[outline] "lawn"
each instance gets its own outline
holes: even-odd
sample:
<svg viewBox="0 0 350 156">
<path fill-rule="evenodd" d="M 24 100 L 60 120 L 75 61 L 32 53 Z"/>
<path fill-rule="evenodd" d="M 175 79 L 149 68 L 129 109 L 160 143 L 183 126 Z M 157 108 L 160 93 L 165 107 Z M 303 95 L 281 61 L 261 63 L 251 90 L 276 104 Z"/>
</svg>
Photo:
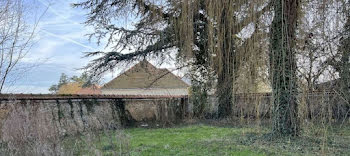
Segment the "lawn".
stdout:
<svg viewBox="0 0 350 156">
<path fill-rule="evenodd" d="M 254 126 L 225 127 L 201 124 L 197 124 L 173 128 L 145 129 L 147 128 L 133 128 L 122 130 L 105 132 L 93 135 L 89 134 L 73 137 L 67 137 L 64 141 L 64 148 L 72 154 L 77 155 L 346 155 L 350 154 L 350 128 L 345 126 L 338 128 L 328 126 L 324 127 L 320 126 L 309 126 L 300 137 L 292 138 L 278 138 L 272 137 L 269 128 Z"/>
</svg>

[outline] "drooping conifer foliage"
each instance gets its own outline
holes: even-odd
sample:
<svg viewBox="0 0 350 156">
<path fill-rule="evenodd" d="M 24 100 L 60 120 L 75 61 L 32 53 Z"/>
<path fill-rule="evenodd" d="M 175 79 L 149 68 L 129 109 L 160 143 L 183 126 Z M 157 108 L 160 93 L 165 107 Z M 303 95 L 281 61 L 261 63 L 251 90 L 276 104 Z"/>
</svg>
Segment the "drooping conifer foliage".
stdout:
<svg viewBox="0 0 350 156">
<path fill-rule="evenodd" d="M 300 129 L 299 120 L 298 105 L 304 100 L 308 109 L 308 116 L 310 120 L 312 115 L 307 93 L 300 97 L 301 91 L 312 92 L 320 88 L 320 81 L 340 79 L 342 91 L 346 96 L 348 92 L 349 63 L 347 27 L 349 22 L 342 22 L 348 15 L 339 14 L 339 12 L 346 13 L 347 0 L 322 1 L 313 0 L 309 1 L 291 0 L 222 0 L 218 1 L 200 0 L 90 0 L 86 0 L 73 6 L 89 10 L 85 24 L 91 26 L 96 30 L 89 37 L 101 44 L 102 39 L 107 39 L 106 48 L 108 50 L 87 53 L 86 57 L 98 57 L 85 67 L 93 77 L 98 77 L 121 64 L 130 62 L 145 57 L 153 56 L 159 59 L 167 58 L 170 52 L 175 52 L 177 63 L 187 68 L 193 85 L 193 95 L 198 96 L 193 103 L 199 107 L 198 114 L 202 114 L 210 92 L 216 91 L 218 106 L 217 117 L 222 118 L 232 117 L 232 112 L 240 112 L 236 108 L 234 95 L 237 93 L 268 92 L 272 90 L 273 96 L 272 118 L 274 133 L 281 135 L 298 135 Z M 344 24 L 344 32 L 338 32 Z M 336 48 L 336 54 L 333 53 Z"/>
<path fill-rule="evenodd" d="M 129 62 L 145 56 L 158 56 L 158 58 L 163 58 L 167 55 L 169 51 L 177 51 L 177 61 L 193 69 L 190 71 L 197 71 L 196 75 L 202 75 L 201 78 L 206 77 L 216 77 L 216 92 L 218 96 L 219 106 L 219 117 L 224 118 L 231 114 L 233 102 L 234 87 L 235 75 L 235 59 L 238 55 L 235 54 L 236 39 L 239 34 L 244 28 L 261 20 L 261 16 L 265 13 L 270 10 L 272 4 L 268 1 L 254 0 L 249 1 L 241 0 L 208 1 L 204 0 L 181 1 L 183 0 L 165 1 L 133 0 L 100 0 L 96 1 L 87 1 L 76 4 L 74 6 L 90 10 L 86 24 L 94 27 L 96 31 L 89 36 L 93 38 L 96 37 L 99 44 L 100 39 L 108 38 L 108 42 L 107 46 L 111 47 L 112 51 L 100 52 L 91 52 L 85 56 L 101 56 L 89 63 L 86 67 L 94 76 L 99 76 L 105 72 L 116 67 L 116 65 L 125 62 Z M 124 19 L 133 21 L 124 25 L 119 23 Z M 252 29 L 253 33 L 258 32 Z M 129 23 L 134 23 L 131 27 Z M 192 76 L 193 79 L 198 76 Z"/>
</svg>

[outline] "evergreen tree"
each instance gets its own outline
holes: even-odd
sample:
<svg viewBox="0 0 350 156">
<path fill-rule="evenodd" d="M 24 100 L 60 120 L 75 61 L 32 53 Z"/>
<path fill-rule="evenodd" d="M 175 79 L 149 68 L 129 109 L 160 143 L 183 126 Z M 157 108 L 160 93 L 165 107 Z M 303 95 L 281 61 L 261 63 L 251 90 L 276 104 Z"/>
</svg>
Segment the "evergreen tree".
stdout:
<svg viewBox="0 0 350 156">
<path fill-rule="evenodd" d="M 69 83 L 69 79 L 67 75 L 64 73 L 62 73 L 59 80 L 58 84 L 56 84 L 52 85 L 49 89 L 49 91 L 53 93 L 57 93 L 58 92 L 60 87 L 68 83 Z"/>
<path fill-rule="evenodd" d="M 217 92 L 219 100 L 219 117 L 224 118 L 231 114 L 233 102 L 234 68 L 235 46 L 235 41 L 234 36 L 242 31 L 246 26 L 257 21 L 266 12 L 270 10 L 271 2 L 261 1 L 231 0 L 215 1 L 198 0 L 190 1 L 174 0 L 161 3 L 145 0 L 116 0 L 94 1 L 88 0 L 74 5 L 76 7 L 80 7 L 90 10 L 86 24 L 95 28 L 95 32 L 90 35 L 90 37 L 96 37 L 99 41 L 106 37 L 109 39 L 107 44 L 112 47 L 112 51 L 106 52 L 99 51 L 88 53 L 86 57 L 96 56 L 100 56 L 88 64 L 85 69 L 89 70 L 92 77 L 99 77 L 104 73 L 115 68 L 117 64 L 133 61 L 148 56 L 156 56 L 159 58 L 165 58 L 169 51 L 177 50 L 178 61 L 193 69 L 191 71 L 204 68 L 204 72 L 198 75 L 209 73 L 213 70 L 217 79 Z M 114 21 L 127 17 L 138 19 L 133 21 L 135 24 L 131 27 L 122 26 Z M 245 6 L 251 6 L 249 9 L 242 11 Z M 245 16 L 235 16 L 238 14 L 248 14 Z M 130 53 L 123 53 L 126 49 Z"/>
<path fill-rule="evenodd" d="M 52 85 L 49 89 L 49 91 L 55 94 L 57 94 L 60 90 L 62 87 L 66 85 L 65 89 L 66 88 L 75 88 L 88 87 L 95 84 L 98 84 L 98 81 L 92 80 L 86 72 L 84 72 L 79 76 L 75 76 L 69 77 L 64 73 L 61 74 L 58 84 L 56 84 Z M 70 90 L 68 89 L 67 89 L 65 90 Z M 75 90 L 77 90 L 76 88 Z"/>
</svg>

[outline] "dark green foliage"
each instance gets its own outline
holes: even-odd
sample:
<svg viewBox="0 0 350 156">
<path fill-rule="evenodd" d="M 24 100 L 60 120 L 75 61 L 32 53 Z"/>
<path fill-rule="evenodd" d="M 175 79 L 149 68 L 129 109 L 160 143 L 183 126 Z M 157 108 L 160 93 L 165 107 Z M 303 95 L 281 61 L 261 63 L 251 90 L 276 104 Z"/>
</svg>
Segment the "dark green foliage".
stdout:
<svg viewBox="0 0 350 156">
<path fill-rule="evenodd" d="M 50 92 L 55 94 L 59 92 L 60 87 L 69 83 L 75 83 L 82 84 L 82 87 L 88 87 L 99 83 L 99 81 L 94 79 L 89 76 L 87 72 L 83 72 L 79 77 L 74 75 L 75 76 L 69 77 L 64 73 L 61 74 L 58 84 L 56 84 L 52 85 L 49 89 Z"/>
<path fill-rule="evenodd" d="M 274 101 L 273 102 L 273 130 L 276 135 L 298 135 L 299 131 L 299 126 L 297 102 L 297 93 L 296 64 L 294 47 L 295 43 L 295 31 L 297 23 L 299 0 L 275 0 L 274 7 L 275 15 L 271 27 L 271 34 L 270 71 Z"/>
<path fill-rule="evenodd" d="M 49 91 L 53 93 L 57 93 L 60 87 L 63 85 L 67 84 L 69 81 L 69 79 L 67 75 L 63 73 L 62 73 L 59 80 L 58 84 L 52 85 L 49 89 Z"/>
<path fill-rule="evenodd" d="M 200 12 L 199 10 L 206 10 L 205 2 L 201 0 L 199 3 L 198 10 L 192 11 L 194 12 L 193 19 L 193 31 L 194 37 L 193 42 L 198 48 L 193 50 L 194 58 L 193 56 L 193 61 L 191 65 L 191 71 L 190 75 L 191 81 L 191 101 L 193 105 L 193 114 L 196 118 L 200 118 L 204 117 L 205 106 L 207 106 L 208 102 L 208 92 L 212 85 L 211 85 L 214 80 L 210 65 L 211 64 L 210 59 L 210 53 L 208 45 L 208 22 L 204 12 Z"/>
<path fill-rule="evenodd" d="M 193 60 L 191 63 L 191 69 L 190 73 L 191 83 L 191 101 L 193 105 L 193 112 L 194 117 L 199 118 L 205 117 L 204 116 L 205 107 L 208 103 L 208 92 L 212 86 L 214 79 L 214 74 L 212 74 L 211 61 L 210 51 L 208 45 L 208 19 L 206 15 L 207 7 L 204 0 L 198 0 L 198 8 L 193 10 L 193 33 L 194 37 L 192 42 L 197 48 L 192 50 L 193 56 Z M 179 55 L 186 55 L 184 52 Z M 184 43 L 189 41 L 182 40 Z"/>
<path fill-rule="evenodd" d="M 82 87 L 89 87 L 95 84 L 99 84 L 99 81 L 89 76 L 87 72 L 83 72 L 79 77 L 77 76 L 73 76 L 70 78 L 70 82 L 82 84 Z"/>
<path fill-rule="evenodd" d="M 266 3 L 256 3 L 256 6 L 249 1 L 236 1 L 228 0 L 215 2 L 202 0 L 189 1 L 187 4 L 180 1 L 166 1 L 162 4 L 153 1 L 135 0 L 114 0 L 96 1 L 86 0 L 73 6 L 80 7 L 89 10 L 85 24 L 94 27 L 95 31 L 90 36 L 90 38 L 97 38 L 99 44 L 101 39 L 108 38 L 107 46 L 111 46 L 112 50 L 108 52 L 103 52 L 99 51 L 86 54 L 86 57 L 99 57 L 93 60 L 85 67 L 93 77 L 99 77 L 106 72 L 114 69 L 118 65 L 145 58 L 147 56 L 155 56 L 159 59 L 164 60 L 170 51 L 177 50 L 177 62 L 199 73 L 189 73 L 192 75 L 217 78 L 217 85 L 216 87 L 219 100 L 219 117 L 224 118 L 230 116 L 232 109 L 234 76 L 235 44 L 235 36 L 242 31 L 242 29 L 252 23 L 257 22 L 262 15 L 269 10 L 271 5 Z M 241 10 L 239 9 L 247 6 L 264 7 L 260 10 L 254 15 L 236 17 Z M 133 26 L 126 27 L 115 21 L 126 17 L 135 18 Z M 208 79 L 202 82 L 206 83 L 211 80 Z M 126 49 L 130 53 L 123 53 Z M 203 84 L 202 88 L 207 86 Z"/>
<path fill-rule="evenodd" d="M 171 20 L 170 16 L 175 17 L 175 11 L 171 7 L 166 11 L 160 6 L 140 0 L 106 0 L 104 1 L 86 1 L 78 4 L 74 4 L 75 7 L 81 7 L 85 9 L 91 10 L 88 14 L 86 24 L 95 28 L 95 33 L 90 34 L 90 38 L 95 37 L 99 44 L 101 39 L 105 38 L 109 38 L 107 45 L 112 46 L 112 51 L 108 52 L 93 52 L 86 54 L 86 57 L 99 56 L 99 58 L 95 59 L 84 68 L 89 70 L 89 75 L 98 77 L 105 72 L 113 69 L 117 64 L 130 62 L 151 55 L 155 55 L 161 58 L 168 54 L 168 50 L 174 49 L 175 45 L 176 45 L 173 21 Z M 132 28 L 123 27 L 113 21 L 119 20 L 121 18 L 128 17 L 139 18 Z M 131 52 L 129 53 L 124 53 L 125 49 Z M 114 36 L 120 36 L 117 38 Z"/>
</svg>

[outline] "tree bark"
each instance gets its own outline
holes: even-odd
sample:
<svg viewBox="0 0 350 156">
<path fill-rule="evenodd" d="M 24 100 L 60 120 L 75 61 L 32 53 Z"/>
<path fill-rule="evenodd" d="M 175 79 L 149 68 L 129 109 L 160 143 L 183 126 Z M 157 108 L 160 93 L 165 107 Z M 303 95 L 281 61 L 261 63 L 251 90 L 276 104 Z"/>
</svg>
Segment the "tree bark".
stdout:
<svg viewBox="0 0 350 156">
<path fill-rule="evenodd" d="M 235 23 L 233 19 L 234 19 L 233 11 L 229 10 L 230 5 L 226 5 L 222 10 L 219 29 L 219 37 L 221 40 L 219 47 L 221 48 L 219 55 L 218 68 L 217 72 L 218 76 L 217 86 L 218 104 L 219 102 L 218 111 L 218 118 L 226 118 L 232 115 L 232 109 L 234 98 L 233 99 L 234 90 L 233 92 L 234 78 L 234 63 L 235 45 L 233 36 L 235 28 L 231 26 Z"/>
<path fill-rule="evenodd" d="M 343 96 L 347 101 L 349 104 L 350 102 L 350 58 L 350 18 L 348 13 L 347 15 L 347 20 L 344 26 L 344 34 L 341 39 L 340 44 L 341 42 L 340 49 L 339 47 L 341 54 L 341 61 L 339 69 L 340 69 L 339 73 L 340 79 L 340 86 L 341 92 Z"/>
<path fill-rule="evenodd" d="M 296 61 L 294 48 L 295 44 L 295 32 L 297 24 L 299 5 L 299 0 L 275 0 L 274 7 L 274 18 L 271 27 L 271 38 L 270 42 L 271 46 L 270 59 L 270 65 L 271 79 L 273 94 L 273 132 L 277 135 L 298 135 L 300 129 L 299 126 L 297 102 Z"/>
</svg>

